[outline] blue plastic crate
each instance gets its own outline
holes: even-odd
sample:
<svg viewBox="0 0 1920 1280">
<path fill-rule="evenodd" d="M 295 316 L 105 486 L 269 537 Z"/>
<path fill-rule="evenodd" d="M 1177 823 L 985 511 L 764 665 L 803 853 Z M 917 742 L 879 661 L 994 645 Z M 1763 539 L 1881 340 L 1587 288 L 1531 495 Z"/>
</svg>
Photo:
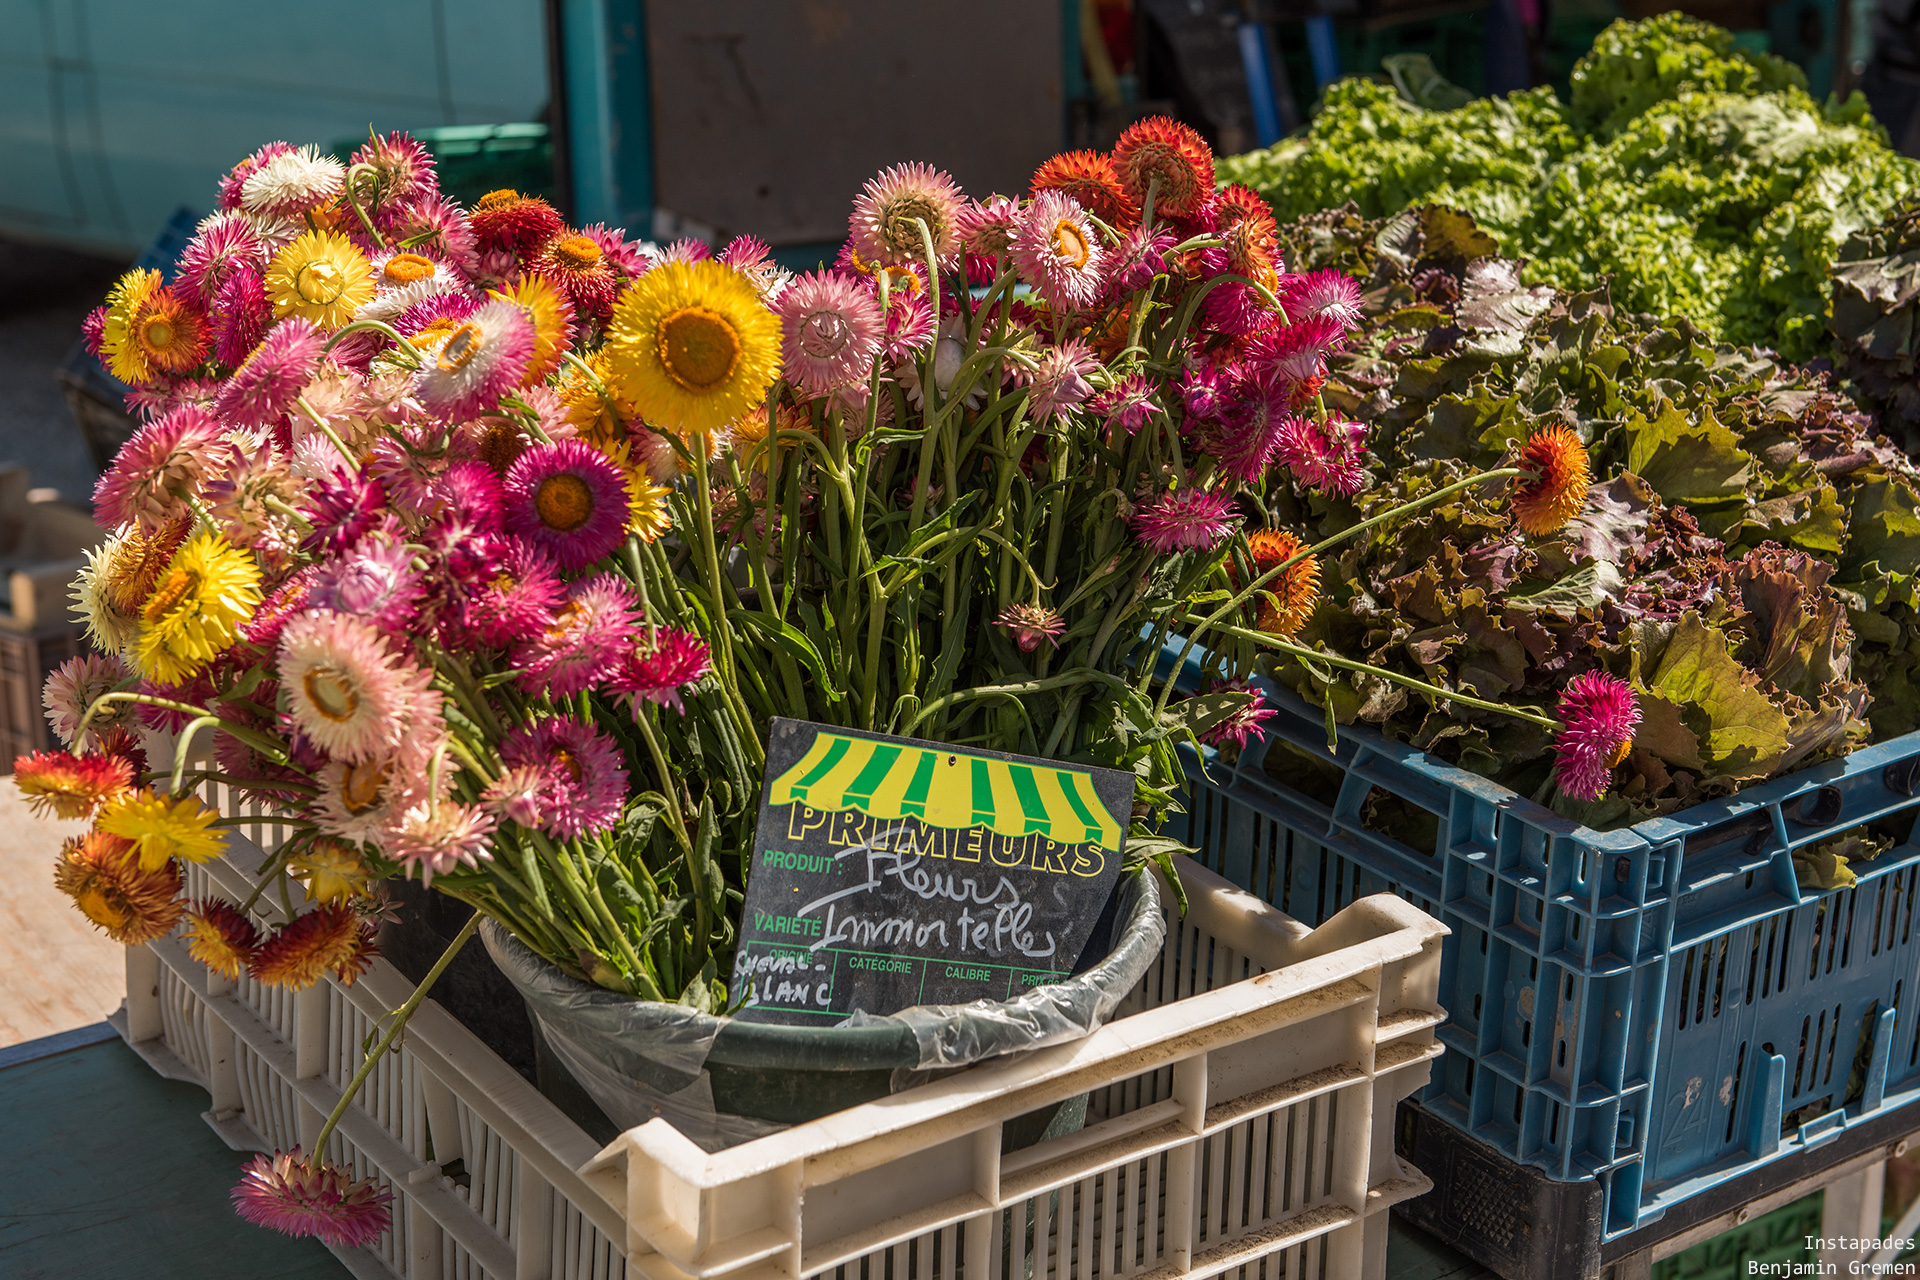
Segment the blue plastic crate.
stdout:
<svg viewBox="0 0 1920 1280">
<path fill-rule="evenodd" d="M 1200 861 L 1312 926 L 1363 894 L 1394 891 L 1450 926 L 1441 969 L 1446 1054 L 1419 1100 L 1427 1112 L 1557 1181 L 1599 1180 L 1605 1194 L 1605 1239 L 1658 1218 L 1668 1206 L 1768 1162 L 1832 1139 L 1847 1125 L 1920 1098 L 1920 935 L 1913 922 L 1920 871 L 1920 732 L 1671 815 L 1607 833 L 1578 825 L 1492 782 L 1365 728 L 1341 728 L 1337 752 L 1328 755 L 1323 714 L 1291 693 L 1261 681 L 1277 710 L 1270 738 L 1233 761 L 1189 756 L 1189 809 L 1167 831 L 1199 849 Z M 1894 823 L 1895 847 L 1856 869 L 1858 886 L 1828 893 L 1800 889 L 1791 853 L 1869 822 Z"/>
</svg>

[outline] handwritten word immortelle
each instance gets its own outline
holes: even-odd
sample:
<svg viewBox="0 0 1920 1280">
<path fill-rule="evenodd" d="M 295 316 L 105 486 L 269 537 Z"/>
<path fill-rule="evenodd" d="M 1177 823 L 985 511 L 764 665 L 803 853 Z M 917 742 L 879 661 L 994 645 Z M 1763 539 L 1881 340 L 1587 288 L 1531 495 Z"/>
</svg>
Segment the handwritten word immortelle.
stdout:
<svg viewBox="0 0 1920 1280">
<path fill-rule="evenodd" d="M 1058 949 L 1053 931 L 1034 928 L 1035 905 L 1009 875 L 944 865 L 918 853 L 895 831 L 905 823 L 877 824 L 873 843 L 851 846 L 832 856 L 848 882 L 828 881 L 836 886 L 782 916 L 773 928 L 803 940 L 810 950 L 839 947 L 882 952 L 906 946 L 1001 956 L 1013 953 L 1032 960 L 1053 957 Z M 888 910 L 878 914 L 858 912 L 860 896 L 886 893 Z M 904 890 L 909 899 L 907 912 L 889 889 Z"/>
<path fill-rule="evenodd" d="M 1039 833 L 1016 837 L 1004 836 L 984 826 L 956 828 L 932 826 L 915 818 L 885 819 L 852 810 L 828 812 L 797 802 L 790 805 L 786 834 L 795 843 L 823 831 L 827 845 L 838 848 L 896 851 L 904 855 L 1009 868 L 1027 867 L 1033 870 L 1095 879 L 1104 871 L 1108 853 L 1097 840 L 1064 844 Z"/>
</svg>

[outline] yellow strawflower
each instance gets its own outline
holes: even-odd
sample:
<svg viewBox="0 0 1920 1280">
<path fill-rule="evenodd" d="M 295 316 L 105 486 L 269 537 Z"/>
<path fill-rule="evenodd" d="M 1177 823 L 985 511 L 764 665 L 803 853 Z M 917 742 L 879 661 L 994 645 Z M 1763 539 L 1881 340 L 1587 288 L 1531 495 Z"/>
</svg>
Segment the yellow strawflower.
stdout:
<svg viewBox="0 0 1920 1280">
<path fill-rule="evenodd" d="M 239 625 L 251 618 L 261 599 L 259 570 L 251 556 L 230 546 L 219 536 L 203 532 L 178 549 L 140 610 L 141 632 L 134 646 L 134 658 L 143 675 L 160 683 L 180 684 L 196 675 L 236 639 Z"/>
<path fill-rule="evenodd" d="M 631 399 L 647 422 L 680 432 L 708 435 L 717 432 L 762 399 L 781 366 L 780 323 L 744 275 L 710 258 L 696 263 L 672 261 L 660 264 L 631 285 L 617 304 L 607 333 L 613 376 L 620 393 Z"/>
</svg>

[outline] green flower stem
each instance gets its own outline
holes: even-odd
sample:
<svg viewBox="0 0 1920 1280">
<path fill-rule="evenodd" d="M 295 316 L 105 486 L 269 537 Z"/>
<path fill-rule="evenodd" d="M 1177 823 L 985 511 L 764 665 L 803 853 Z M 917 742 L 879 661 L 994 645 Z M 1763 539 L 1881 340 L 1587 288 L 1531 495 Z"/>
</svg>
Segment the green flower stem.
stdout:
<svg viewBox="0 0 1920 1280">
<path fill-rule="evenodd" d="M 376 247 L 384 249 L 387 243 L 385 239 L 377 230 L 356 196 L 355 187 L 360 179 L 374 176 L 372 166 L 361 164 L 352 167 L 346 176 L 343 194 L 344 198 L 355 213 L 367 234 Z"/>
<path fill-rule="evenodd" d="M 170 795 L 176 798 L 183 796 L 183 776 L 191 742 L 201 728 L 218 727 L 222 722 L 222 718 L 211 713 L 193 719 L 182 729 L 175 747 L 175 757 L 170 782 Z"/>
<path fill-rule="evenodd" d="M 84 742 L 87 729 L 100 709 L 109 702 L 131 702 L 199 717 L 208 717 L 213 715 L 208 708 L 130 691 L 117 691 L 101 695 L 91 704 L 76 728 L 73 741 Z M 285 747 L 269 736 L 254 729 L 222 719 L 218 722 L 220 729 L 277 765 L 290 762 Z"/>
<path fill-rule="evenodd" d="M 317 1164 L 323 1161 L 327 1142 L 377 1064 L 393 1046 L 408 1022 L 439 978 L 479 927 L 483 915 L 476 912 L 443 952 L 408 999 L 392 1014 L 392 1023 L 375 1047 L 364 1059 L 326 1120 L 308 1156 Z"/>
<path fill-rule="evenodd" d="M 1452 702 L 1530 722 L 1557 732 L 1563 727 L 1560 721 L 1540 714 L 1453 691 L 1409 676 L 1364 662 L 1331 654 L 1247 628 L 1228 626 L 1221 628 L 1225 633 L 1293 655 L 1305 662 L 1309 660 L 1352 671 L 1369 674 L 1404 685 L 1443 701 Z"/>
<path fill-rule="evenodd" d="M 947 706 L 982 698 L 1019 698 L 1029 694 L 1090 683 L 1106 683 L 1125 689 L 1125 683 L 1103 671 L 1088 669 L 1017 683 L 977 687 L 955 691 L 926 705 L 906 728 L 905 734 L 910 736 L 913 730 Z"/>
<path fill-rule="evenodd" d="M 351 468 L 358 470 L 360 461 L 334 429 L 308 402 L 303 394 L 296 397 L 297 405 L 332 443 Z"/>
<path fill-rule="evenodd" d="M 1478 473 L 1359 522 L 1277 564 L 1235 594 L 1209 616 L 1190 634 L 1164 684 L 1156 704 L 1156 712 L 1163 712 L 1173 692 L 1179 673 L 1202 636 L 1246 604 L 1263 587 L 1295 564 L 1341 544 L 1362 532 L 1431 505 L 1455 493 L 1485 481 L 1535 474 L 1523 468 L 1502 468 Z M 1153 663 L 1144 663 L 1146 682 L 1152 679 Z"/>
<path fill-rule="evenodd" d="M 323 347 L 323 354 L 329 352 L 345 338 L 357 332 L 377 332 L 389 339 L 417 366 L 423 359 L 423 353 L 406 338 L 382 321 L 369 319 L 350 322 L 332 335 Z"/>
</svg>

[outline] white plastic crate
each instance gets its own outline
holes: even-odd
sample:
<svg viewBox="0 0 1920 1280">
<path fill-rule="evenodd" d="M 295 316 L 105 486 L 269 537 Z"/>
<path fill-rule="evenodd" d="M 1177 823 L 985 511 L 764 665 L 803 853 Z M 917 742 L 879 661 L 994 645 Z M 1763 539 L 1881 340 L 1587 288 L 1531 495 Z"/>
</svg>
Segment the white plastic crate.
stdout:
<svg viewBox="0 0 1920 1280">
<path fill-rule="evenodd" d="M 394 1192 L 394 1228 L 376 1250 L 335 1250 L 353 1273 L 369 1280 L 680 1280 L 688 1276 L 742 1280 L 1171 1280 L 1244 1271 L 1245 1280 L 1382 1276 L 1388 1207 L 1431 1186 L 1393 1156 L 1394 1105 L 1426 1081 L 1435 1056 L 1441 925 L 1390 895 L 1363 899 L 1312 931 L 1192 864 L 1182 866 L 1192 909 L 1170 925 L 1164 953 L 1109 1024 L 1082 1041 L 1003 1059 L 710 1156 L 660 1120 L 627 1132 L 604 1150 L 430 1000 L 331 1138 L 328 1156 Z M 381 1016 L 406 999 L 411 985 L 383 960 L 350 989 L 328 981 L 299 995 L 211 975 L 173 938 L 128 951 L 129 1000 L 116 1025 L 157 1070 L 210 1091 L 209 1123 L 237 1150 L 309 1147 Z M 264 856 L 285 834 L 259 806 L 211 788 L 206 798 L 230 816 L 250 815 L 225 859 L 189 870 L 189 892 L 245 900 Z M 1007 1120 L 1086 1092 L 1091 1095 L 1084 1131 L 1003 1156 L 1000 1131 Z M 271 892 L 254 909 L 264 923 L 280 918 Z"/>
</svg>

